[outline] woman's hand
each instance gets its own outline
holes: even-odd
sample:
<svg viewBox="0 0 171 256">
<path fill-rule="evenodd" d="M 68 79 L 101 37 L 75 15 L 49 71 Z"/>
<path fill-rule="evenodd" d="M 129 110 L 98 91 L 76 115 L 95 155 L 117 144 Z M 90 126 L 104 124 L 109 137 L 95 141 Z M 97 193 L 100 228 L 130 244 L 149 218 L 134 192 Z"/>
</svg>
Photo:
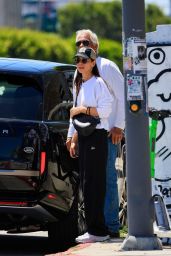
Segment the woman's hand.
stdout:
<svg viewBox="0 0 171 256">
<path fill-rule="evenodd" d="M 70 149 L 69 148 L 70 154 L 70 155 L 73 159 L 74 158 L 78 157 L 78 136 L 77 132 L 75 132 L 71 140 Z"/>
<path fill-rule="evenodd" d="M 70 151 L 70 149 L 72 138 L 70 137 L 68 137 L 66 141 L 66 146 L 68 151 Z"/>
<path fill-rule="evenodd" d="M 70 151 L 70 155 L 73 159 L 74 158 L 78 157 L 77 150 L 77 144 L 75 142 L 71 142 Z"/>
<path fill-rule="evenodd" d="M 76 115 L 80 114 L 81 113 L 86 113 L 87 108 L 83 106 L 78 106 L 80 107 L 72 107 L 70 110 L 70 118 L 72 118 Z"/>
</svg>

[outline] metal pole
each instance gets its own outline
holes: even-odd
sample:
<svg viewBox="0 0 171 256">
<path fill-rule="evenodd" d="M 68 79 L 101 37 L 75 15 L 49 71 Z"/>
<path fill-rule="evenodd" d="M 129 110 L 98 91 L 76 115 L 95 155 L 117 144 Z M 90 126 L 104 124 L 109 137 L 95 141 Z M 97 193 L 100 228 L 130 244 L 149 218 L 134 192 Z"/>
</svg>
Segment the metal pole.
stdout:
<svg viewBox="0 0 171 256">
<path fill-rule="evenodd" d="M 146 105 L 146 89 L 145 91 L 147 69 L 146 62 L 145 24 L 145 9 L 143 0 L 123 0 L 123 33 L 124 55 L 123 61 L 124 63 L 125 90 L 125 94 L 126 134 L 126 153 L 127 187 L 128 217 L 128 235 L 121 247 L 122 250 L 147 250 L 162 249 L 161 242 L 153 233 L 153 221 L 154 213 L 152 199 L 150 171 L 150 160 L 149 137 L 149 123 Z"/>
</svg>

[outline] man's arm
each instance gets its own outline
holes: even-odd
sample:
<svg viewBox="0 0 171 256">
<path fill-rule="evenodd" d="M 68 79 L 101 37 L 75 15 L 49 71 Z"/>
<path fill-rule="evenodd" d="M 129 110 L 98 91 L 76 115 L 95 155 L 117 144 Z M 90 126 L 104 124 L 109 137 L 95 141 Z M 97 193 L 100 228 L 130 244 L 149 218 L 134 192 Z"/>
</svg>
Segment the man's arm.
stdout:
<svg viewBox="0 0 171 256">
<path fill-rule="evenodd" d="M 119 69 L 114 62 L 110 62 L 110 64 L 106 66 L 107 70 L 106 74 L 108 74 L 105 80 L 107 84 L 110 88 L 110 90 L 116 102 L 115 107 L 116 107 L 115 116 L 115 122 L 114 127 L 112 127 L 110 131 L 108 136 L 111 137 L 112 141 L 113 144 L 117 144 L 122 140 L 123 136 L 123 130 L 125 126 L 125 113 L 124 90 L 124 80 L 122 75 Z"/>
</svg>

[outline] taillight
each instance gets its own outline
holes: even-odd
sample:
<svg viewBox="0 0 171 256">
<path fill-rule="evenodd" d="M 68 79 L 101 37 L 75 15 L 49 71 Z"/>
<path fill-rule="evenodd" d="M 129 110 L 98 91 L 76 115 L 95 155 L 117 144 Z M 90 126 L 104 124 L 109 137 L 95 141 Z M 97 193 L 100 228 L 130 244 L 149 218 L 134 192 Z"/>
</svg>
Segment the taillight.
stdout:
<svg viewBox="0 0 171 256">
<path fill-rule="evenodd" d="M 48 199 L 57 199 L 57 196 L 54 194 L 48 194 Z"/>
<path fill-rule="evenodd" d="M 41 176 L 43 174 L 45 170 L 46 156 L 46 152 L 41 152 L 40 165 L 40 170 Z"/>
<path fill-rule="evenodd" d="M 4 206 L 2 205 L 7 206 L 23 206 L 23 207 L 28 205 L 28 203 L 27 202 L 19 201 L 0 201 L 0 205 Z"/>
</svg>

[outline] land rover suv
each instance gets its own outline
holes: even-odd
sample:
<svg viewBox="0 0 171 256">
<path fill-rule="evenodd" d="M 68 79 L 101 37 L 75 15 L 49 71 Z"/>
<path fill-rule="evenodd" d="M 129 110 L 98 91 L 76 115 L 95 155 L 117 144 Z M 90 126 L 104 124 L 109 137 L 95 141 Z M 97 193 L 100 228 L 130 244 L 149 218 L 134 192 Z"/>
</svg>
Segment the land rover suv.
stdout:
<svg viewBox="0 0 171 256">
<path fill-rule="evenodd" d="M 75 66 L 52 62 L 33 60 L 5 58 L 0 58 L 0 229 L 3 230 L 21 232 L 32 227 L 38 230 L 48 230 L 49 237 L 56 242 L 60 239 L 65 240 L 72 240 L 77 234 L 77 205 L 78 173 L 77 160 L 71 159 L 65 145 L 66 138 L 69 121 L 69 111 L 72 104 L 72 83 Z"/>
</svg>

